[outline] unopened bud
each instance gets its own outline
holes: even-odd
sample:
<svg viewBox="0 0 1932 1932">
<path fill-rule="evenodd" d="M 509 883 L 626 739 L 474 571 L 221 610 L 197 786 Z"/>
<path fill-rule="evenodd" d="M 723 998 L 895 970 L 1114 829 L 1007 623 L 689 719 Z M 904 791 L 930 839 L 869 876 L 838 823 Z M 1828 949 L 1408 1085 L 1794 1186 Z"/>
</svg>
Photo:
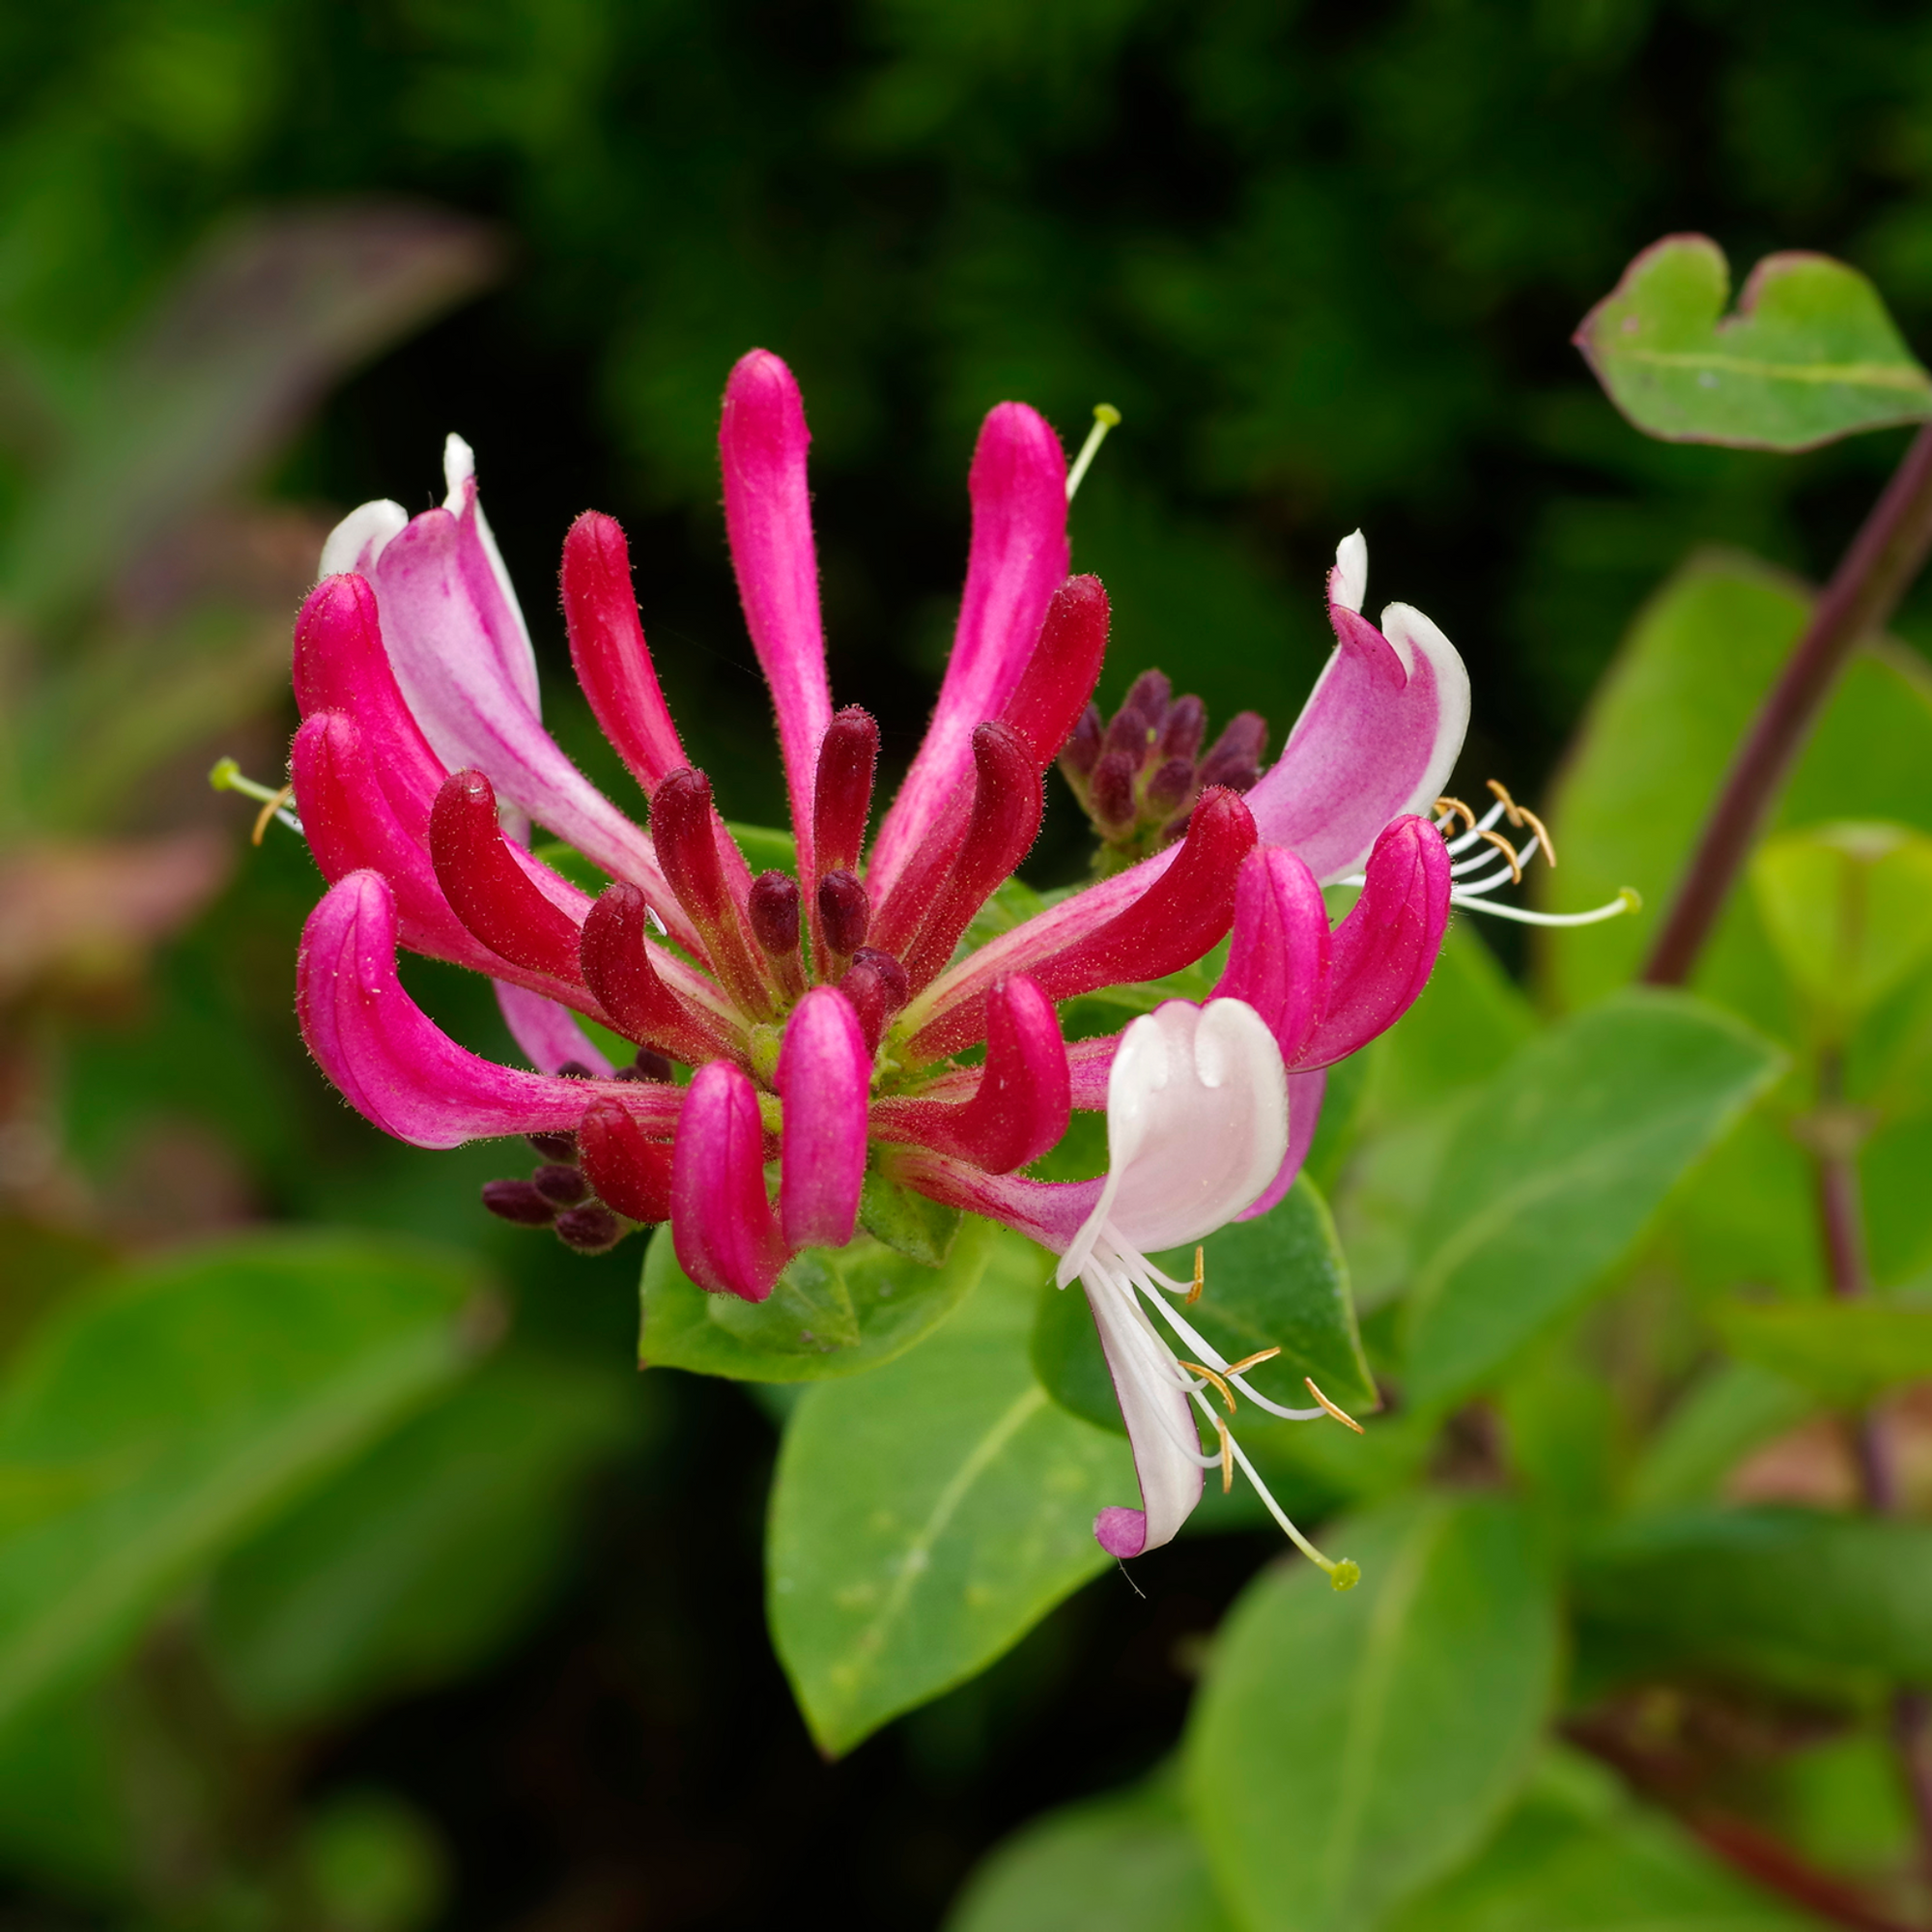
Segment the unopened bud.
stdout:
<svg viewBox="0 0 1932 1932">
<path fill-rule="evenodd" d="M 575 1208 L 557 1215 L 554 1225 L 556 1234 L 565 1244 L 582 1253 L 601 1254 L 615 1246 L 626 1231 L 623 1223 L 607 1208 L 593 1205 Z"/>
<path fill-rule="evenodd" d="M 877 723 L 862 708 L 850 705 L 834 715 L 827 727 L 819 750 L 814 801 L 814 848 L 816 865 L 825 870 L 851 869 L 857 867 L 865 833 L 876 765 L 879 736 Z"/>
<path fill-rule="evenodd" d="M 753 880 L 749 895 L 749 919 L 759 947 L 772 958 L 784 958 L 799 950 L 801 927 L 800 895 L 797 883 L 782 871 L 769 870 Z"/>
<path fill-rule="evenodd" d="M 545 1200 L 559 1208 L 573 1208 L 586 1200 L 591 1192 L 583 1174 L 574 1165 L 547 1164 L 538 1167 L 532 1175 L 531 1184 Z"/>
<path fill-rule="evenodd" d="M 481 1188 L 482 1205 L 493 1214 L 509 1222 L 526 1226 L 547 1226 L 554 1220 L 554 1208 L 529 1180 L 505 1179 L 487 1182 Z"/>
<path fill-rule="evenodd" d="M 865 886 L 852 872 L 843 869 L 827 872 L 818 884 L 818 907 L 825 943 L 832 954 L 848 958 L 863 948 L 870 925 L 870 901 Z"/>
<path fill-rule="evenodd" d="M 1155 772 L 1147 783 L 1145 800 L 1150 815 L 1164 820 L 1179 810 L 1186 803 L 1194 788 L 1195 767 L 1190 757 L 1170 757 Z"/>
<path fill-rule="evenodd" d="M 1146 728 L 1158 734 L 1164 727 L 1172 700 L 1172 684 L 1165 674 L 1155 668 L 1141 673 L 1128 692 L 1122 710 L 1139 713 Z"/>
<path fill-rule="evenodd" d="M 903 964 L 889 952 L 863 947 L 857 950 L 839 987 L 855 1010 L 868 1051 L 875 1052 L 891 1019 L 905 1004 L 910 992 L 909 979 Z"/>
<path fill-rule="evenodd" d="M 650 1048 L 639 1048 L 633 1067 L 624 1070 L 637 1079 L 657 1084 L 671 1084 L 673 1077 L 673 1065 L 667 1056 Z"/>
<path fill-rule="evenodd" d="M 1062 767 L 1076 787 L 1090 776 L 1100 754 L 1103 727 L 1100 714 L 1096 706 L 1090 702 L 1075 726 L 1060 755 Z"/>
<path fill-rule="evenodd" d="M 1089 785 L 1089 809 L 1097 823 L 1107 829 L 1124 829 L 1132 824 L 1136 816 L 1134 782 L 1139 767 L 1138 757 L 1111 746 L 1102 754 L 1094 769 Z"/>
<path fill-rule="evenodd" d="M 555 1162 L 574 1163 L 577 1158 L 577 1142 L 575 1134 L 566 1129 L 555 1132 L 534 1133 L 526 1136 L 528 1144 L 548 1160 Z"/>
<path fill-rule="evenodd" d="M 1161 730 L 1156 751 L 1165 757 L 1193 760 L 1198 756 L 1207 723 L 1206 705 L 1198 696 L 1187 694 L 1174 700 Z"/>
<path fill-rule="evenodd" d="M 591 1080 L 597 1077 L 595 1071 L 585 1064 L 576 1060 L 566 1060 L 559 1065 L 555 1070 L 558 1077 L 576 1080 Z"/>
<path fill-rule="evenodd" d="M 1258 781 L 1267 743 L 1267 725 L 1259 714 L 1250 711 L 1237 714 L 1228 724 L 1201 765 L 1199 781 L 1203 790 L 1211 785 L 1224 785 L 1236 791 L 1249 790 Z"/>
</svg>

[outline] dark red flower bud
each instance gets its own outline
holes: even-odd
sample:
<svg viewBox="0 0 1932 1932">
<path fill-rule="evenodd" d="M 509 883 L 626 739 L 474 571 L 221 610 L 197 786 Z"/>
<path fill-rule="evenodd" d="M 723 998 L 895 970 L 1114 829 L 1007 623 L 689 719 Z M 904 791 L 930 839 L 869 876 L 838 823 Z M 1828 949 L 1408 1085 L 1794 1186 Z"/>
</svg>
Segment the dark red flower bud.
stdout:
<svg viewBox="0 0 1932 1932">
<path fill-rule="evenodd" d="M 610 1099 L 599 1099 L 587 1110 L 580 1130 L 585 1169 L 601 1200 L 635 1222 L 653 1224 L 669 1219 L 672 1151 L 668 1144 L 649 1141 L 624 1107 Z"/>
<path fill-rule="evenodd" d="M 559 1214 L 554 1223 L 554 1231 L 564 1243 L 579 1252 L 595 1255 L 607 1252 L 622 1238 L 626 1231 L 622 1222 L 605 1207 L 592 1205 L 573 1208 Z"/>
<path fill-rule="evenodd" d="M 1100 754 L 1103 727 L 1098 708 L 1089 701 L 1060 755 L 1062 768 L 1077 791 L 1084 789 L 1084 782 L 1091 774 Z"/>
<path fill-rule="evenodd" d="M 661 979 L 652 960 L 644 893 L 632 883 L 619 882 L 608 888 L 592 907 L 582 929 L 581 954 L 582 978 L 595 993 L 615 1030 L 633 1040 L 650 1043 L 688 1065 L 699 1065 L 725 1052 L 722 1037 L 697 1018 Z"/>
<path fill-rule="evenodd" d="M 1027 741 L 1042 775 L 1067 742 L 1092 696 L 1107 644 L 1110 606 L 1098 579 L 1086 575 L 1068 578 L 1051 599 L 1037 643 L 1000 718 Z"/>
<path fill-rule="evenodd" d="M 1199 696 L 1188 694 L 1174 700 L 1161 730 L 1157 750 L 1164 757 L 1193 760 L 1198 756 L 1207 723 L 1207 710 Z"/>
<path fill-rule="evenodd" d="M 578 928 L 569 916 L 548 898 L 520 864 L 501 834 L 494 786 L 483 772 L 466 769 L 449 777 L 439 790 L 430 817 L 429 844 L 439 886 L 463 926 L 497 953 L 521 967 L 574 981 L 580 980 Z"/>
<path fill-rule="evenodd" d="M 848 869 L 829 870 L 818 883 L 818 905 L 821 928 L 827 950 L 836 957 L 849 957 L 865 944 L 870 924 L 870 902 L 864 884 Z"/>
<path fill-rule="evenodd" d="M 529 1180 L 505 1179 L 484 1183 L 481 1190 L 482 1205 L 494 1215 L 516 1224 L 527 1226 L 546 1226 L 552 1223 L 555 1209 Z"/>
<path fill-rule="evenodd" d="M 613 1077 L 654 1084 L 671 1084 L 673 1077 L 673 1064 L 664 1055 L 646 1047 L 639 1048 L 631 1066 L 618 1069 Z"/>
<path fill-rule="evenodd" d="M 1145 804 L 1149 815 L 1157 821 L 1170 817 L 1185 804 L 1193 791 L 1195 781 L 1194 761 L 1187 757 L 1169 757 L 1155 772 L 1146 785 Z"/>
<path fill-rule="evenodd" d="M 567 1131 L 534 1133 L 525 1136 L 529 1145 L 550 1161 L 568 1163 L 577 1159 L 577 1146 L 575 1134 Z"/>
<path fill-rule="evenodd" d="M 874 1053 L 892 1017 L 903 1007 L 910 996 L 910 983 L 904 967 L 896 957 L 876 949 L 862 947 L 856 952 L 839 987 L 855 1010 L 868 1050 Z"/>
<path fill-rule="evenodd" d="M 833 716 L 820 746 L 814 798 L 813 863 L 821 874 L 836 870 L 856 871 L 863 845 L 876 766 L 879 736 L 876 722 L 862 707 L 848 706 Z"/>
<path fill-rule="evenodd" d="M 1122 710 L 1138 712 L 1147 728 L 1157 734 L 1164 728 L 1172 699 L 1172 686 L 1165 674 L 1156 669 L 1150 669 L 1140 674 L 1127 694 Z"/>
<path fill-rule="evenodd" d="M 1129 771 L 1137 773 L 1146 758 L 1159 728 L 1137 708 L 1127 704 L 1118 712 L 1108 725 L 1103 737 L 1102 761 L 1113 758 L 1124 761 Z"/>
<path fill-rule="evenodd" d="M 771 1011 L 770 980 L 753 954 L 740 922 L 738 906 L 727 884 L 721 860 L 710 782 L 703 773 L 686 769 L 668 775 L 651 797 L 650 831 L 666 877 L 697 931 L 714 969 L 742 1009 L 760 1015 Z"/>
<path fill-rule="evenodd" d="M 1096 823 L 1109 831 L 1125 830 L 1134 824 L 1138 810 L 1134 794 L 1134 785 L 1139 767 L 1138 759 L 1125 752 L 1110 748 L 1103 753 L 1094 767 L 1089 784 L 1089 809 Z"/>
<path fill-rule="evenodd" d="M 801 898 L 798 883 L 782 871 L 769 870 L 753 881 L 748 897 L 748 919 L 756 941 L 784 993 L 794 1000 L 804 991 L 805 982 L 801 945 L 802 934 Z"/>
<path fill-rule="evenodd" d="M 1257 782 L 1265 753 L 1268 734 L 1264 719 L 1252 711 L 1239 713 L 1231 721 L 1202 762 L 1199 781 L 1204 790 L 1211 785 L 1225 785 L 1236 791 L 1245 791 Z"/>
<path fill-rule="evenodd" d="M 588 1198 L 591 1189 L 583 1175 L 576 1165 L 554 1163 L 538 1166 L 531 1178 L 531 1183 L 544 1199 L 559 1208 L 577 1206 Z"/>
<path fill-rule="evenodd" d="M 574 1059 L 561 1062 L 555 1070 L 558 1077 L 580 1080 L 590 1080 L 598 1077 L 594 1069 L 582 1062 Z"/>
</svg>

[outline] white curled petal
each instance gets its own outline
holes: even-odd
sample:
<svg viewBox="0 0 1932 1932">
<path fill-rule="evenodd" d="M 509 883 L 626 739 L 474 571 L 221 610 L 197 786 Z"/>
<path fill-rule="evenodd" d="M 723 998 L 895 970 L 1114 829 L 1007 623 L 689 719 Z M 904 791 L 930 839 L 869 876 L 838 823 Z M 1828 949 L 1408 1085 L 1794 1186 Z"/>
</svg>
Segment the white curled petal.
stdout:
<svg viewBox="0 0 1932 1932">
<path fill-rule="evenodd" d="M 1328 595 L 1330 603 L 1359 614 L 1365 601 L 1368 570 L 1368 555 L 1365 536 L 1358 528 L 1338 543 L 1335 564 L 1329 576 Z"/>
<path fill-rule="evenodd" d="M 408 525 L 408 516 L 401 505 L 389 499 L 377 499 L 363 503 L 339 522 L 323 545 L 318 577 L 324 578 L 347 572 L 368 575 L 386 544 Z"/>
</svg>

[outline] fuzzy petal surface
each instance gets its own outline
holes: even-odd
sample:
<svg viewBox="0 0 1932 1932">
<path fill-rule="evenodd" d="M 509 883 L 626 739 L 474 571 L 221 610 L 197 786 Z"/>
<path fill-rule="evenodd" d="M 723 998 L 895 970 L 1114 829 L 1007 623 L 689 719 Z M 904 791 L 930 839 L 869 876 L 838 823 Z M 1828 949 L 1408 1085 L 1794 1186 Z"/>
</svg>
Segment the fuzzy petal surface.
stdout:
<svg viewBox="0 0 1932 1932">
<path fill-rule="evenodd" d="M 806 993 L 787 1024 L 775 1077 L 784 1109 L 780 1203 L 781 1224 L 787 1246 L 842 1246 L 853 1237 L 864 1179 L 867 1146 L 867 1102 L 872 1062 L 851 1005 L 836 987 L 820 985 Z"/>
<path fill-rule="evenodd" d="M 672 1157 L 671 1222 L 675 1254 L 685 1274 L 703 1288 L 756 1302 L 766 1299 L 790 1255 L 765 1190 L 763 1138 L 756 1094 L 748 1075 L 732 1064 L 717 1060 L 697 1069 L 686 1094 Z"/>
</svg>

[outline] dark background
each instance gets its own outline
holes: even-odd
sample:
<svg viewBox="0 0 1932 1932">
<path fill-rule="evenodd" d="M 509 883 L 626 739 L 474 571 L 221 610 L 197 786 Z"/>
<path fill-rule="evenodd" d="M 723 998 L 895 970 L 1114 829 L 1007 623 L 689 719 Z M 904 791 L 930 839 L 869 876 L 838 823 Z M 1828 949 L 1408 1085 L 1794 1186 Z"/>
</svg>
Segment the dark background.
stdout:
<svg viewBox="0 0 1932 1932">
<path fill-rule="evenodd" d="M 1742 273 L 1772 248 L 1823 248 L 1866 269 L 1921 349 L 1932 336 L 1932 15 L 1869 0 L 1422 0 L 1318 8 L 1253 0 L 86 0 L 0 10 L 0 332 L 43 378 L 123 329 L 209 227 L 243 208 L 378 190 L 425 197 L 497 223 L 510 251 L 500 283 L 349 381 L 262 487 L 330 514 L 373 495 L 434 501 L 443 432 L 464 433 L 543 655 L 557 734 L 615 797 L 636 802 L 568 683 L 553 575 L 568 520 L 595 504 L 630 530 L 644 621 L 679 723 L 734 817 L 778 818 L 781 782 L 723 545 L 713 436 L 725 371 L 753 343 L 784 355 L 806 393 L 835 698 L 874 708 L 893 762 L 910 757 L 944 658 L 966 541 L 965 469 L 979 417 L 1006 396 L 1037 404 L 1075 448 L 1098 400 L 1124 413 L 1074 511 L 1075 563 L 1105 578 L 1117 610 L 1106 693 L 1156 663 L 1215 710 L 1262 709 L 1279 742 L 1325 649 L 1319 591 L 1335 540 L 1359 524 L 1372 538 L 1372 597 L 1418 603 L 1464 651 L 1477 692 L 1468 768 L 1536 797 L 1620 632 L 1647 589 L 1697 541 L 1737 542 L 1812 576 L 1826 571 L 1894 454 L 1889 435 L 1794 460 L 1653 444 L 1622 424 L 1566 342 L 1636 248 L 1673 229 L 1714 234 Z M 812 1897 L 853 1927 L 929 1925 L 981 1849 L 1031 1812 L 1135 1775 L 1174 1739 L 1194 1638 L 1273 1546 L 1201 1537 L 1088 1589 L 988 1675 L 827 1768 L 813 1755 L 763 1636 L 757 1550 L 772 1422 L 737 1389 L 661 1375 L 639 1388 L 640 1446 L 593 1486 L 573 1557 L 539 1623 L 487 1672 L 299 1742 L 307 1788 L 372 1780 L 409 1794 L 448 1845 L 451 1926 L 760 1926 Z M 228 1162 L 228 1212 L 407 1227 L 487 1251 L 515 1285 L 523 1331 L 587 1358 L 628 1358 L 636 1245 L 594 1263 L 486 1223 L 474 1184 L 519 1164 L 499 1149 L 431 1157 L 389 1146 L 338 1106 L 301 1057 L 288 1011 L 294 937 L 316 882 L 295 841 L 271 838 L 133 1005 L 89 1023 L 68 1049 L 73 1146 L 111 1197 L 144 1122 L 190 1121 Z M 439 1010 L 481 1047 L 502 1046 L 481 988 L 421 975 Z M 1072 867 L 1080 831 L 1062 793 L 1041 867 Z M 0 431 L 19 429 L 0 364 Z"/>
</svg>

